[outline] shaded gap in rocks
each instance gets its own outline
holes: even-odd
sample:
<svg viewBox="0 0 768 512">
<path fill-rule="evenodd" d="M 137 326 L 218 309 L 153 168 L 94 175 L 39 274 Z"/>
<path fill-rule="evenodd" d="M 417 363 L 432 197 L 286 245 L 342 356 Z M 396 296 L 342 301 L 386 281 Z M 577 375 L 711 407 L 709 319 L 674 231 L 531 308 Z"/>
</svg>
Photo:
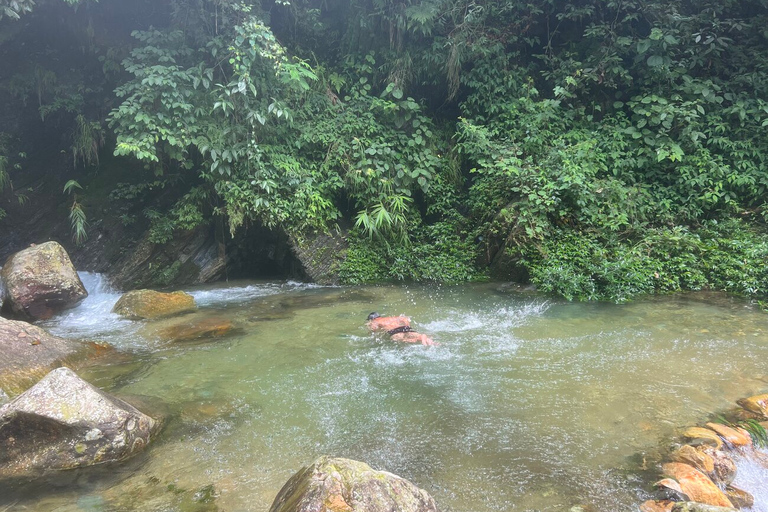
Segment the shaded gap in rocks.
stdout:
<svg viewBox="0 0 768 512">
<path fill-rule="evenodd" d="M 227 242 L 227 279 L 295 279 L 305 281 L 310 280 L 301 263 L 296 257 L 291 247 L 291 242 L 287 234 L 282 230 L 271 230 L 263 226 L 251 226 L 239 230 L 232 239 Z"/>
</svg>

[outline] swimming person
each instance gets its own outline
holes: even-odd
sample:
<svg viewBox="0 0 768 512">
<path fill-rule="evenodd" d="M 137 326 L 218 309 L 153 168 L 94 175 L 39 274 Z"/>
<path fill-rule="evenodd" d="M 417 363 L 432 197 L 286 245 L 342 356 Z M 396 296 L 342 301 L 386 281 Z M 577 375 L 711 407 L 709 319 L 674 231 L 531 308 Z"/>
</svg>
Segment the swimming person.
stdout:
<svg viewBox="0 0 768 512">
<path fill-rule="evenodd" d="M 390 316 L 384 317 L 373 311 L 368 317 L 368 322 L 366 324 L 371 331 L 381 331 L 383 330 L 388 331 L 403 327 L 410 327 L 410 318 L 403 315 L 397 316 Z"/>
<path fill-rule="evenodd" d="M 433 346 L 440 345 L 426 335 L 415 331 L 410 325 L 410 318 L 405 316 L 383 317 L 374 311 L 368 317 L 367 325 L 371 331 L 378 331 L 385 330 L 392 340 L 405 343 L 419 343 L 426 346 Z"/>
</svg>

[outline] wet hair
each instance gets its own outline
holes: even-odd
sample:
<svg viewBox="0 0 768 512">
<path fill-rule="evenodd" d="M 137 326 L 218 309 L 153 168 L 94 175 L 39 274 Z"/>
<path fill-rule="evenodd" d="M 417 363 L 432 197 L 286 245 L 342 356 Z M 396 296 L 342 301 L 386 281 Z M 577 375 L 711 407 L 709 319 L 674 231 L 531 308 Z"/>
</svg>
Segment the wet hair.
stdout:
<svg viewBox="0 0 768 512">
<path fill-rule="evenodd" d="M 391 336 L 392 335 L 400 333 L 410 332 L 414 332 L 413 328 L 409 326 L 401 326 L 388 331 L 387 330 L 387 334 Z"/>
<path fill-rule="evenodd" d="M 371 321 L 375 319 L 380 317 L 381 315 L 376 312 L 373 312 L 368 315 L 368 321 Z"/>
</svg>

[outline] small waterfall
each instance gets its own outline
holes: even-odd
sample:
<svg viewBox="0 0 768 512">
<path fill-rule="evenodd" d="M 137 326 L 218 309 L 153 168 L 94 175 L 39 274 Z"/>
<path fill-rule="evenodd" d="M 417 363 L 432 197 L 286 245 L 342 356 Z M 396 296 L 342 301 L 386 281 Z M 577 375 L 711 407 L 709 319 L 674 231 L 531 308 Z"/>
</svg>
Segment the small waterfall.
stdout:
<svg viewBox="0 0 768 512">
<path fill-rule="evenodd" d="M 102 274 L 90 272 L 78 272 L 82 282 L 88 292 L 88 297 L 75 307 L 62 313 L 43 323 L 44 327 L 57 336 L 95 340 L 108 342 L 122 348 L 129 348 L 140 345 L 135 335 L 140 323 L 127 320 L 111 312 L 121 293 L 113 289 L 107 280 Z"/>
</svg>

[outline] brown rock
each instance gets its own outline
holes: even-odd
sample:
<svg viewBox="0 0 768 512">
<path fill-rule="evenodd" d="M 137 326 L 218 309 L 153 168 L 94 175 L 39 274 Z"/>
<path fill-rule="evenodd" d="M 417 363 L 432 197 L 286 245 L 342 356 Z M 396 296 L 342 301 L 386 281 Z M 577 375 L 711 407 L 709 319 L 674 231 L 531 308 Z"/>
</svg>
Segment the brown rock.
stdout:
<svg viewBox="0 0 768 512">
<path fill-rule="evenodd" d="M 73 365 L 77 367 L 106 355 L 114 354 L 114 350 L 109 346 L 55 337 L 38 327 L 22 321 L 16 321 L 0 318 L 0 388 L 11 394 L 17 394 L 28 388 L 56 367 L 64 365 Z"/>
<path fill-rule="evenodd" d="M 10 257 L 0 271 L 0 277 L 4 284 L 2 311 L 6 315 L 19 317 L 25 319 L 45 319 L 62 310 L 74 306 L 88 295 L 68 255 L 61 245 L 56 242 L 46 242 L 46 243 L 19 251 Z"/>
<path fill-rule="evenodd" d="M 714 423 L 707 423 L 706 426 L 717 433 L 727 442 L 733 446 L 747 446 L 752 444 L 751 436 L 744 431 L 729 427 L 725 425 Z"/>
<path fill-rule="evenodd" d="M 666 478 L 659 481 L 654 484 L 657 487 L 665 488 L 673 491 L 680 495 L 687 497 L 683 491 L 683 490 L 678 482 L 670 478 Z"/>
<path fill-rule="evenodd" d="M 738 400 L 737 402 L 740 406 L 748 411 L 759 415 L 765 418 L 768 418 L 768 394 L 761 394 Z"/>
<path fill-rule="evenodd" d="M 717 450 L 709 446 L 700 446 L 697 450 L 710 456 L 714 463 L 714 471 L 711 475 L 713 481 L 720 485 L 726 485 L 732 482 L 736 474 L 736 466 L 734 462 L 728 454 L 721 450 Z"/>
<path fill-rule="evenodd" d="M 698 451 L 690 445 L 684 445 L 672 455 L 673 461 L 688 464 L 708 475 L 712 475 L 714 471 L 714 461 L 711 456 L 702 451 Z"/>
<path fill-rule="evenodd" d="M 726 496 L 706 475 L 689 465 L 680 463 L 668 463 L 661 466 L 665 475 L 676 480 L 680 485 L 684 493 L 693 501 L 706 504 L 727 507 L 732 507 L 731 503 Z"/>
<path fill-rule="evenodd" d="M 124 294 L 117 302 L 113 308 L 113 312 L 131 319 L 152 319 L 191 311 L 196 309 L 194 298 L 190 295 L 181 291 L 166 293 L 149 290 L 134 290 Z"/>
<path fill-rule="evenodd" d="M 232 325 L 231 321 L 224 319 L 209 318 L 188 323 L 181 323 L 167 327 L 159 331 L 159 335 L 164 339 L 170 340 L 178 342 L 189 341 L 202 338 L 213 338 L 225 336 L 232 330 Z"/>
<path fill-rule="evenodd" d="M 649 500 L 640 505 L 640 512 L 670 512 L 675 502 L 670 500 Z"/>
<path fill-rule="evenodd" d="M 731 502 L 737 509 L 752 508 L 754 505 L 754 497 L 750 493 L 734 486 L 730 485 L 726 487 L 725 492 Z"/>
<path fill-rule="evenodd" d="M 147 445 L 158 428 L 158 422 L 123 401 L 108 395 L 84 381 L 68 368 L 62 367 L 51 372 L 34 386 L 0 408 L 0 477 L 36 475 L 42 471 L 68 469 L 126 459 L 141 450 Z"/>
<path fill-rule="evenodd" d="M 684 431 L 683 436 L 689 439 L 691 439 L 694 444 L 709 444 L 718 449 L 722 448 L 723 443 L 719 436 L 714 431 L 699 427 L 690 427 Z"/>
<path fill-rule="evenodd" d="M 723 507 L 694 502 L 680 502 L 674 504 L 672 507 L 672 512 L 738 512 L 733 507 Z"/>
<path fill-rule="evenodd" d="M 323 457 L 315 461 L 312 465 L 299 471 L 285 485 L 278 494 L 268 512 L 440 512 L 431 496 L 408 481 L 390 473 L 374 470 L 364 463 L 348 459 Z"/>
</svg>

